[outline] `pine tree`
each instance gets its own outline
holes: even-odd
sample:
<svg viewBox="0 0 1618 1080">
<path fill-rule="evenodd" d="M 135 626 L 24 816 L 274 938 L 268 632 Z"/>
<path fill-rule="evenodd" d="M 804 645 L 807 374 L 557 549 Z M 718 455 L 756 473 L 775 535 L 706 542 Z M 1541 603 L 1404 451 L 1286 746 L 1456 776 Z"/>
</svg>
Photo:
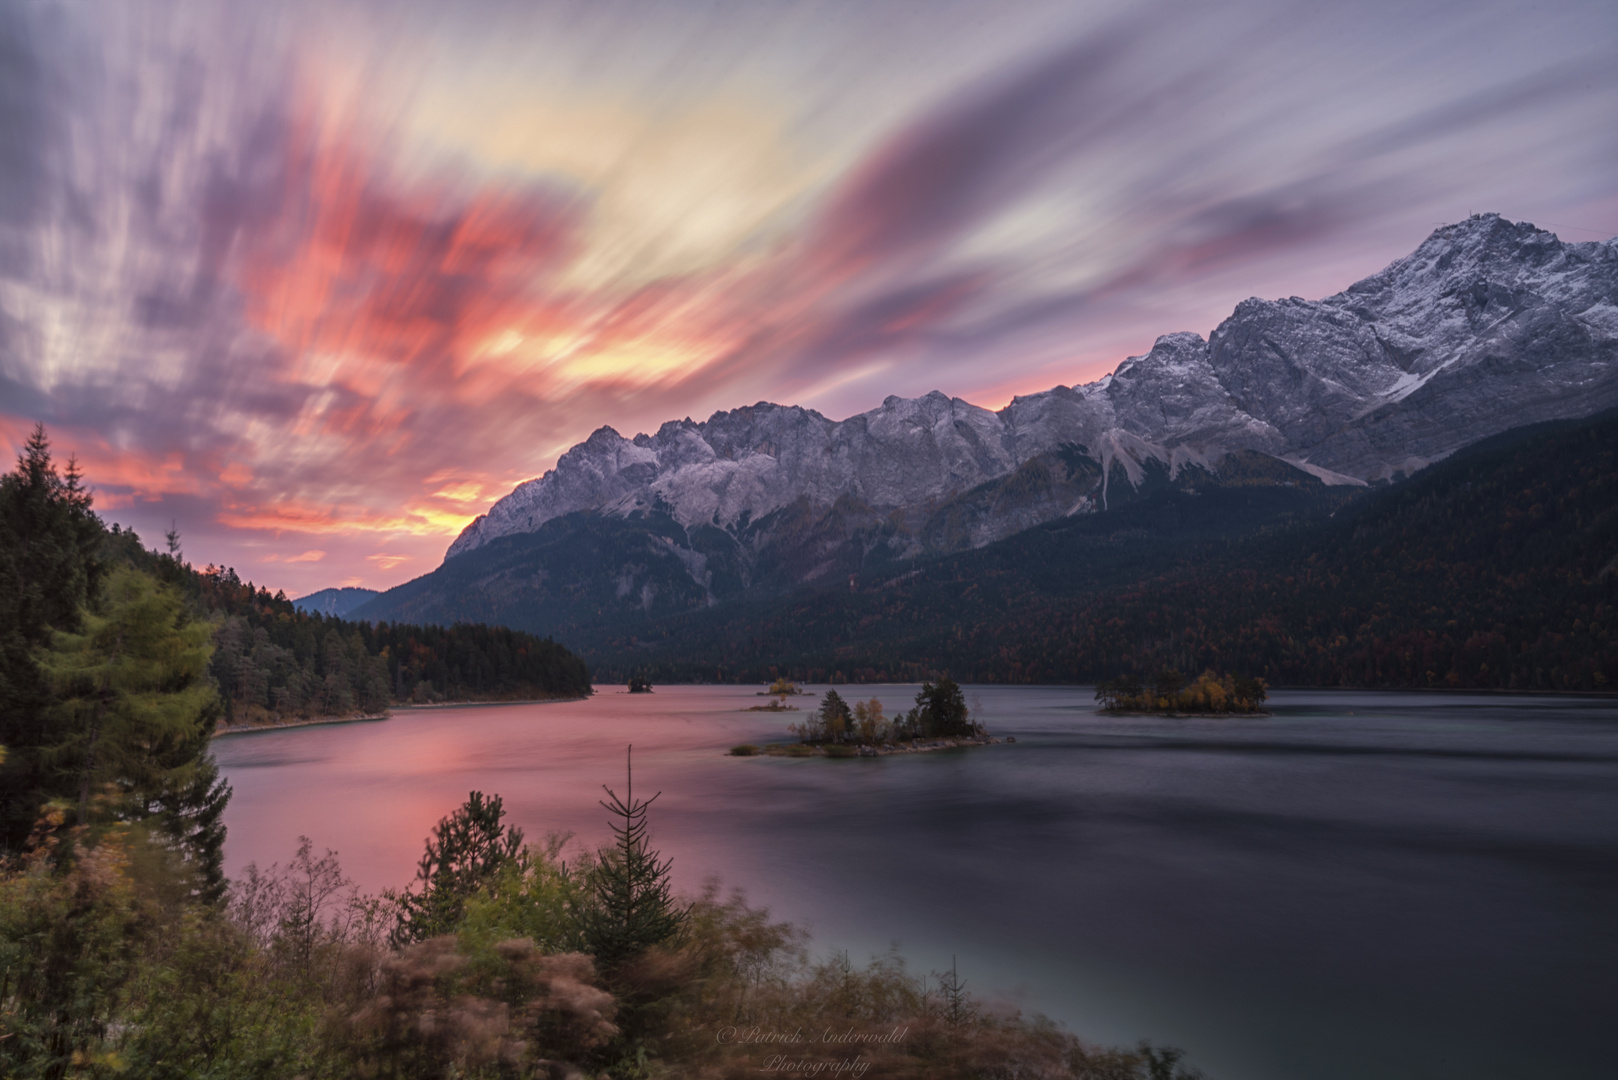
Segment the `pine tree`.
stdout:
<svg viewBox="0 0 1618 1080">
<path fill-rule="evenodd" d="M 847 728 L 851 713 L 850 707 L 835 689 L 829 689 L 824 697 L 819 710 L 823 732 L 836 741 Z"/>
<path fill-rule="evenodd" d="M 636 955 L 673 937 L 685 920 L 687 912 L 675 903 L 669 876 L 672 860 L 659 861 L 658 852 L 649 849 L 647 811 L 659 794 L 641 802 L 633 797 L 631 758 L 626 751 L 628 782 L 625 798 L 604 786 L 610 801 L 600 802 L 616 819 L 610 825 L 616 842 L 602 852 L 591 881 L 594 903 L 582 913 L 583 935 L 599 966 L 609 973 Z"/>
<path fill-rule="evenodd" d="M 158 793 L 147 801 L 146 812 L 175 843 L 184 859 L 193 867 L 197 877 L 196 897 L 211 906 L 224 900 L 228 884 L 224 874 L 223 864 L 226 829 L 222 817 L 233 793 L 230 785 L 219 773 L 218 765 L 208 754 L 196 759 L 196 766 L 186 775 L 182 774 L 179 785 Z"/>
<path fill-rule="evenodd" d="M 463 917 L 466 901 L 510 863 L 522 858 L 524 833 L 519 827 L 503 825 L 504 809 L 500 795 L 486 797 L 474 789 L 462 806 L 437 824 L 418 867 L 418 889 L 393 897 L 399 908 L 399 918 L 393 937 L 397 945 L 453 932 Z"/>
<path fill-rule="evenodd" d="M 965 736 L 974 733 L 962 689 L 946 674 L 935 684 L 925 681 L 916 697 L 921 734 L 926 737 L 946 737 Z"/>
<path fill-rule="evenodd" d="M 0 848 L 16 851 L 24 845 L 43 804 L 54 795 L 41 752 L 51 737 L 50 718 L 55 694 L 33 655 L 50 644 L 54 630 L 74 631 L 80 628 L 80 613 L 97 595 L 104 573 L 98 550 L 105 533 L 74 461 L 60 474 L 52 461 L 44 428 L 38 425 L 24 446 L 15 471 L 0 477 L 0 744 L 9 748 L 0 770 Z"/>
<path fill-rule="evenodd" d="M 37 425 L 18 460 L 16 471 L 0 479 L 0 529 L 10 571 L 4 585 L 11 623 L 33 644 L 47 643 L 51 630 L 75 630 L 80 609 L 95 596 L 104 571 L 97 553 L 105 529 L 91 509 L 92 498 L 73 459 L 60 475 L 52 460 L 43 425 Z"/>
<path fill-rule="evenodd" d="M 974 1021 L 977 1017 L 977 1008 L 965 989 L 967 982 L 959 977 L 955 956 L 952 954 L 952 966 L 948 973 L 935 973 L 939 980 L 939 989 L 943 1010 L 943 1018 L 950 1027 L 957 1028 Z"/>
<path fill-rule="evenodd" d="M 53 736 L 42 754 L 55 788 L 75 791 L 79 824 L 88 824 L 90 793 L 111 784 L 132 809 L 143 809 L 194 784 L 216 694 L 206 671 L 212 650 L 210 625 L 189 620 L 180 595 L 133 568 L 119 567 L 107 581 L 107 614 L 82 613 L 83 633 L 58 632 L 39 663 L 60 700 L 53 709 Z"/>
</svg>

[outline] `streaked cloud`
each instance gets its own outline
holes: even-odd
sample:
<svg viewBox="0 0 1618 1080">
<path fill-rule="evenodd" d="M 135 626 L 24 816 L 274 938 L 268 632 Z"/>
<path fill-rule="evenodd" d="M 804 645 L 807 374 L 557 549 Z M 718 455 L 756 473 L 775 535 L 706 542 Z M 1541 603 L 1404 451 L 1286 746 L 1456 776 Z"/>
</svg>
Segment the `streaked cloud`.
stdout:
<svg viewBox="0 0 1618 1080">
<path fill-rule="evenodd" d="M 260 561 L 266 563 L 276 562 L 293 563 L 308 563 L 319 562 L 324 559 L 326 552 L 318 549 L 311 549 L 296 555 L 283 556 L 278 553 L 273 553 L 263 556 Z"/>
<path fill-rule="evenodd" d="M 178 520 L 192 559 L 252 566 L 295 594 L 337 582 L 382 587 L 435 566 L 448 540 L 489 503 L 604 422 L 626 432 L 767 397 L 842 415 L 934 387 L 994 406 L 1015 394 L 1093 379 L 1172 329 L 1207 331 L 1246 295 L 1324 295 L 1406 252 L 1437 224 L 1483 209 L 1569 228 L 1568 239 L 1594 239 L 1618 223 L 1618 16 L 1606 4 L 1351 4 L 1323 10 L 1251 0 L 1221 6 L 939 2 L 921 19 L 907 2 L 688 5 L 554 1 L 530 5 L 298 4 L 261 10 L 195 0 L 12 6 L 0 13 L 0 435 L 14 447 L 36 419 L 81 460 L 108 515 L 154 536 Z"/>
</svg>

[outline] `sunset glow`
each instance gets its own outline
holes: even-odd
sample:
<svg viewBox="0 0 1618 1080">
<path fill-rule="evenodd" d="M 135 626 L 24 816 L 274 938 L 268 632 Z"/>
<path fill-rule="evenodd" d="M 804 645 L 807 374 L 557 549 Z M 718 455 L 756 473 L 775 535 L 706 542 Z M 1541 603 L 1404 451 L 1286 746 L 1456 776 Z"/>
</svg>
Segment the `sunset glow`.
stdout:
<svg viewBox="0 0 1618 1080">
<path fill-rule="evenodd" d="M 627 434 L 768 398 L 841 416 L 935 389 L 996 408 L 1017 394 L 1095 379 L 1170 330 L 1210 331 L 1243 297 L 1332 293 L 1411 248 L 1436 225 L 1486 208 L 1582 239 L 1603 239 L 1618 220 L 1618 80 L 1611 9 L 1595 2 L 1540 9 L 1459 5 L 1309 15 L 1252 0 L 1206 16 L 1163 4 L 1125 13 L 1053 3 L 907 5 L 899 3 L 625 7 L 555 1 L 524 7 L 474 4 L 452 19 L 424 6 L 352 2 L 258 10 L 186 0 L 12 8 L 0 17 L 7 57 L 1 90 L 15 114 L 0 161 L 0 440 L 13 450 L 42 421 L 61 459 L 76 454 L 103 514 L 157 543 L 172 521 L 192 562 L 221 564 L 294 595 L 342 583 L 384 588 L 432 569 L 454 536 L 493 501 L 603 424 Z"/>
</svg>

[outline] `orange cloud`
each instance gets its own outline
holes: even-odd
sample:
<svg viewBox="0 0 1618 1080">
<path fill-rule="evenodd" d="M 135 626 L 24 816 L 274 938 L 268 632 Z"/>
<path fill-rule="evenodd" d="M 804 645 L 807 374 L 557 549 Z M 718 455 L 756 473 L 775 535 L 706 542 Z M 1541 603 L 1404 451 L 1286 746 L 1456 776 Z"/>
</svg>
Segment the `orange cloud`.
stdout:
<svg viewBox="0 0 1618 1080">
<path fill-rule="evenodd" d="M 294 427 L 300 437 L 331 433 L 350 438 L 387 438 L 410 419 L 448 399 L 477 408 L 510 394 L 532 401 L 558 400 L 585 386 L 631 389 L 683 380 L 734 350 L 751 333 L 757 310 L 739 311 L 738 277 L 756 276 L 745 265 L 653 281 L 567 285 L 565 272 L 586 255 L 586 199 L 551 188 L 488 185 L 468 191 L 448 181 L 391 187 L 379 179 L 386 172 L 351 126 L 320 128 L 306 120 L 288 141 L 288 175 L 303 178 L 290 212 L 249 239 L 239 271 L 251 323 L 280 343 L 290 359 L 284 378 L 345 393 L 347 401 L 323 401 Z"/>
<path fill-rule="evenodd" d="M 376 563 L 379 570 L 388 571 L 401 564 L 412 561 L 412 556 L 397 554 L 376 553 L 366 556 L 367 560 Z"/>
<path fill-rule="evenodd" d="M 313 501 L 301 502 L 279 500 L 262 506 L 249 504 L 229 505 L 215 519 L 229 528 L 309 534 L 353 535 L 371 533 L 454 537 L 471 521 L 475 515 L 445 512 L 433 506 L 412 506 L 402 513 L 388 513 L 350 505 L 335 505 Z"/>
<path fill-rule="evenodd" d="M 236 487 L 243 487 L 251 483 L 254 475 L 251 469 L 237 460 L 229 463 L 219 476 L 220 481 L 227 486 Z"/>
<path fill-rule="evenodd" d="M 490 338 L 490 327 L 510 325 L 530 333 L 568 322 L 558 302 L 538 292 L 535 285 L 564 265 L 573 250 L 576 213 L 556 192 L 486 189 L 468 198 L 428 185 L 402 193 L 381 187 L 375 162 L 367 159 L 353 130 L 322 134 L 306 122 L 288 143 L 290 174 L 308 178 L 303 213 L 286 219 L 256 244 L 242 270 L 251 321 L 283 343 L 296 360 L 295 375 L 317 384 L 335 383 L 367 399 L 385 397 L 395 377 L 394 365 L 421 364 L 438 371 Z"/>
<path fill-rule="evenodd" d="M 491 487 L 482 481 L 472 480 L 459 480 L 448 483 L 431 493 L 430 497 L 460 504 L 481 502 L 490 497 Z M 494 489 L 495 495 L 504 494 L 504 489 Z M 429 484 L 436 482 L 430 476 L 425 483 Z"/>
<path fill-rule="evenodd" d="M 260 558 L 259 562 L 271 563 L 275 562 L 292 563 L 319 562 L 325 557 L 326 552 L 322 550 L 308 550 L 298 555 L 284 557 L 277 553 Z"/>
<path fill-rule="evenodd" d="M 93 476 L 96 487 L 124 488 L 137 497 L 148 498 L 172 494 L 199 494 L 203 486 L 199 478 L 189 472 L 183 454 L 170 451 L 159 458 L 128 451 L 118 452 L 106 447 L 92 444 L 87 451 L 76 454 L 80 467 Z"/>
</svg>

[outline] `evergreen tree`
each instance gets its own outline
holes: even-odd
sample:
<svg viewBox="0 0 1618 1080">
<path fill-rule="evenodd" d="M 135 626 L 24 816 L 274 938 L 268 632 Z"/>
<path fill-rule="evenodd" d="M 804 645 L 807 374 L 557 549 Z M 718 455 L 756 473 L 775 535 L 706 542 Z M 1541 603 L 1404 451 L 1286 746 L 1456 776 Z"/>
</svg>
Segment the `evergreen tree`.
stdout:
<svg viewBox="0 0 1618 1080">
<path fill-rule="evenodd" d="M 8 572 L 5 583 L 8 623 L 33 644 L 48 642 L 51 629 L 76 630 L 80 609 L 95 596 L 104 570 L 97 554 L 104 528 L 91 509 L 92 497 L 84 486 L 76 462 L 71 459 L 64 473 L 58 473 L 50 455 L 49 442 L 42 425 L 37 425 L 19 458 L 16 471 L 0 479 L 0 527 Z"/>
<path fill-rule="evenodd" d="M 973 734 L 973 728 L 962 689 L 946 674 L 936 684 L 924 682 L 916 698 L 921 734 L 927 737 L 956 737 Z"/>
<path fill-rule="evenodd" d="M 97 595 L 104 570 L 97 553 L 104 532 L 74 461 L 59 475 L 51 456 L 44 428 L 38 425 L 24 446 L 15 471 L 0 478 L 0 744 L 10 749 L 0 769 L 0 848 L 14 851 L 23 847 L 44 802 L 54 796 L 42 751 L 51 737 L 50 720 L 55 694 L 35 660 L 35 652 L 51 644 L 53 631 L 77 631 L 81 612 Z"/>
<path fill-rule="evenodd" d="M 232 796 L 232 787 L 220 774 L 217 764 L 210 755 L 203 754 L 200 758 L 193 756 L 197 766 L 180 776 L 179 783 L 158 793 L 146 801 L 145 814 L 157 821 L 162 832 L 172 839 L 185 861 L 191 865 L 197 877 L 195 895 L 206 904 L 216 904 L 224 899 L 228 883 L 223 868 L 226 828 L 221 818 Z"/>
<path fill-rule="evenodd" d="M 51 789 L 75 793 L 79 824 L 88 824 L 90 792 L 111 784 L 138 811 L 194 785 L 215 699 L 213 682 L 207 676 L 212 627 L 189 619 L 180 595 L 133 568 L 119 567 L 107 581 L 107 614 L 82 613 L 83 633 L 58 632 L 39 664 L 61 698 L 52 710 L 52 734 L 42 753 Z"/>
<path fill-rule="evenodd" d="M 837 733 L 846 728 L 851 715 L 851 708 L 835 689 L 829 689 L 823 699 L 819 711 L 823 729 L 829 734 Z"/>
<path fill-rule="evenodd" d="M 952 966 L 948 973 L 935 973 L 939 981 L 939 990 L 944 1021 L 950 1028 L 958 1028 L 977 1020 L 977 1010 L 972 998 L 965 992 L 966 981 L 959 977 L 955 956 L 952 954 Z"/>
<path fill-rule="evenodd" d="M 418 867 L 418 890 L 394 897 L 399 906 L 399 918 L 393 937 L 398 945 L 455 931 L 463 916 L 467 899 L 496 878 L 506 866 L 522 859 L 524 833 L 520 828 L 503 825 L 504 809 L 500 795 L 487 797 L 474 789 L 462 806 L 437 824 Z"/>
<path fill-rule="evenodd" d="M 610 826 L 615 838 L 613 846 L 602 851 L 591 882 L 594 903 L 583 912 L 582 925 L 584 937 L 599 966 L 608 973 L 650 947 L 671 939 L 686 919 L 686 911 L 675 903 L 669 876 L 672 860 L 659 861 L 658 852 L 649 849 L 647 811 L 659 794 L 641 802 L 633 797 L 632 763 L 626 751 L 627 786 L 624 798 L 604 786 L 610 801 L 600 802 L 616 819 Z"/>
</svg>

